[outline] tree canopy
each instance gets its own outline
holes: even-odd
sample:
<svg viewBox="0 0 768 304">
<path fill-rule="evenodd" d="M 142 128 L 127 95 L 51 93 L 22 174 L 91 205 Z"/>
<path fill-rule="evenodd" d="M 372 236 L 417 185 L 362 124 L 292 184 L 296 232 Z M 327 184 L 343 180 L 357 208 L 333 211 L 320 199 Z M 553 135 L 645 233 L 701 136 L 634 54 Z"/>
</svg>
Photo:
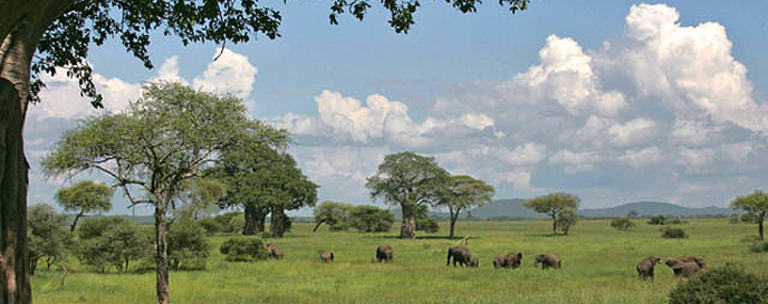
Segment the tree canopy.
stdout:
<svg viewBox="0 0 768 304">
<path fill-rule="evenodd" d="M 102 183 L 96 183 L 92 181 L 81 181 L 70 187 L 59 189 L 55 195 L 55 199 L 64 207 L 66 211 L 74 211 L 76 214 L 69 231 L 74 231 L 80 217 L 88 213 L 99 211 L 108 211 L 112 208 L 111 200 L 114 190 Z"/>
<path fill-rule="evenodd" d="M 387 155 L 375 174 L 367 178 L 366 186 L 370 191 L 372 199 L 379 198 L 389 204 L 400 205 L 403 215 L 400 238 L 415 238 L 416 224 L 416 206 L 436 202 L 440 190 L 449 177 L 449 173 L 438 166 L 434 158 L 420 155 L 412 152 L 401 152 Z"/>
<path fill-rule="evenodd" d="M 758 190 L 746 196 L 738 197 L 731 203 L 731 208 L 744 210 L 749 214 L 753 216 L 754 221 L 758 224 L 759 240 L 764 240 L 764 220 L 768 212 L 768 194 L 762 191 Z"/>
<path fill-rule="evenodd" d="M 537 197 L 529 200 L 524 203 L 525 207 L 532 209 L 537 212 L 547 214 L 553 221 L 553 234 L 557 235 L 557 216 L 566 209 L 578 209 L 580 198 L 572 194 L 564 193 L 560 193 L 553 193 Z"/>
<path fill-rule="evenodd" d="M 355 208 L 353 205 L 330 201 L 326 201 L 314 208 L 313 213 L 316 224 L 317 223 L 313 230 L 314 233 L 322 224 L 328 225 L 332 231 L 346 230 L 349 226 L 346 222 L 352 209 Z"/>
<path fill-rule="evenodd" d="M 477 206 L 481 206 L 491 201 L 495 192 L 494 188 L 483 181 L 467 175 L 459 175 L 457 176 L 451 176 L 440 191 L 438 195 L 437 205 L 448 207 L 450 216 L 450 229 L 449 238 L 453 238 L 455 225 L 461 211 Z"/>
</svg>

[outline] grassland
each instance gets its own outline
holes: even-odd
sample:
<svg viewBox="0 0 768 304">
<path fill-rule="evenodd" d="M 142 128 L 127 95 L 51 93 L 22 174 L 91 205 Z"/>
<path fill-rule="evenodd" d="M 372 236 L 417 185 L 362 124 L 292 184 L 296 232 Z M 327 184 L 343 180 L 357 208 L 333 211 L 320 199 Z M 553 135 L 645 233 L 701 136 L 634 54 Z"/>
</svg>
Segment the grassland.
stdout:
<svg viewBox="0 0 768 304">
<path fill-rule="evenodd" d="M 228 236 L 210 237 L 212 252 L 206 271 L 171 273 L 171 298 L 174 303 L 437 303 L 665 303 L 668 292 L 682 279 L 674 278 L 670 269 L 663 265 L 657 266 L 655 282 L 636 280 L 635 263 L 649 255 L 661 256 L 698 255 L 706 258 L 710 267 L 719 267 L 729 263 L 739 263 L 747 266 L 748 271 L 768 276 L 768 255 L 749 252 L 747 239 L 757 233 L 755 225 L 731 224 L 725 219 L 701 219 L 682 226 L 691 237 L 687 239 L 661 239 L 658 227 L 643 223 L 629 232 L 616 231 L 604 220 L 585 220 L 578 223 L 569 236 L 549 237 L 550 221 L 488 222 L 459 222 L 457 233 L 472 236 L 468 246 L 481 261 L 478 269 L 446 268 L 446 248 L 456 242 L 442 237 L 448 223 L 441 223 L 441 232 L 415 240 L 402 240 L 395 238 L 397 231 L 383 234 L 339 233 L 323 231 L 311 232 L 312 224 L 296 224 L 286 238 L 271 241 L 286 252 L 285 260 L 254 263 L 227 263 L 218 251 L 219 246 Z M 62 288 L 59 284 L 60 273 L 42 268 L 33 278 L 34 302 L 38 304 L 91 303 L 152 303 L 154 299 L 154 274 L 94 274 L 75 268 Z M 493 268 L 490 262 L 493 257 L 510 251 L 521 251 L 524 256 L 522 268 L 514 270 Z M 563 269 L 544 271 L 534 268 L 532 256 L 539 253 L 558 253 L 563 259 Z M 378 244 L 389 244 L 395 248 L 395 262 L 391 264 L 371 264 L 370 260 Z M 320 264 L 318 251 L 331 248 L 336 254 L 336 263 Z"/>
</svg>

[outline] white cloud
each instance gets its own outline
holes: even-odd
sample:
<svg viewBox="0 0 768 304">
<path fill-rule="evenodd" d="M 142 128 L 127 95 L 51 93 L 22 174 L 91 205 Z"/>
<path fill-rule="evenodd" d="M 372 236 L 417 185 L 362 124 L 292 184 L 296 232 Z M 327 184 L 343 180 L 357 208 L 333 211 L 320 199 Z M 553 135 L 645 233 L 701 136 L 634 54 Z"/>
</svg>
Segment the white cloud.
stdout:
<svg viewBox="0 0 768 304">
<path fill-rule="evenodd" d="M 210 62 L 202 75 L 194 78 L 192 82 L 194 87 L 207 91 L 222 92 L 227 92 L 232 94 L 241 98 L 247 98 L 252 91 L 258 71 L 258 69 L 252 65 L 246 56 L 232 51 L 226 48 L 222 49 L 217 49 L 212 58 L 216 58 L 221 53 L 220 57 L 214 61 Z"/>
<path fill-rule="evenodd" d="M 708 148 L 704 149 L 691 149 L 683 148 L 678 153 L 678 163 L 684 165 L 689 169 L 696 171 L 700 171 L 708 167 L 713 163 L 715 154 L 714 150 Z"/>
<path fill-rule="evenodd" d="M 646 143 L 654 137 L 656 130 L 656 123 L 648 119 L 642 118 L 638 118 L 623 124 L 617 123 L 610 126 L 607 131 L 611 137 L 611 141 L 615 146 L 622 147 L 628 147 Z"/>
<path fill-rule="evenodd" d="M 651 146 L 646 148 L 638 150 L 629 150 L 625 151 L 623 155 L 618 158 L 624 162 L 633 167 L 641 167 L 658 163 L 662 161 L 664 157 L 660 149 L 656 146 Z"/>
<path fill-rule="evenodd" d="M 670 136 L 674 142 L 680 143 L 689 147 L 699 147 L 719 142 L 722 136 L 721 132 L 724 127 L 711 125 L 706 122 L 697 120 L 677 120 L 671 131 Z"/>
<path fill-rule="evenodd" d="M 549 157 L 549 162 L 553 164 L 559 164 L 564 165 L 564 171 L 570 174 L 594 170 L 594 164 L 598 162 L 599 158 L 596 154 L 587 151 L 583 152 L 575 152 L 565 149 L 560 151 Z"/>
<path fill-rule="evenodd" d="M 488 116 L 483 114 L 468 113 L 461 116 L 460 120 L 466 127 L 477 130 L 482 130 L 488 127 L 494 126 L 494 120 Z"/>
<path fill-rule="evenodd" d="M 166 59 L 157 70 L 157 76 L 150 81 L 163 80 L 173 82 L 177 82 L 182 83 L 188 85 L 188 82 L 180 76 L 179 72 L 179 68 L 178 64 L 179 56 L 175 55 Z"/>
</svg>

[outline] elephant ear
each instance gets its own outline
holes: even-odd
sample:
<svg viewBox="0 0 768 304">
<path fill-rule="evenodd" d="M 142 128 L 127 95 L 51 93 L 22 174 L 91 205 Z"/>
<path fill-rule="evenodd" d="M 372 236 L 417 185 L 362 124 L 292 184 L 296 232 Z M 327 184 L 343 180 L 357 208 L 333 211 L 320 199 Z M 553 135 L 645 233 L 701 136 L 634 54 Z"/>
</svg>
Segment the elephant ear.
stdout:
<svg viewBox="0 0 768 304">
<path fill-rule="evenodd" d="M 518 259 L 522 259 L 522 254 L 523 253 L 519 252 L 517 254 Z"/>
</svg>

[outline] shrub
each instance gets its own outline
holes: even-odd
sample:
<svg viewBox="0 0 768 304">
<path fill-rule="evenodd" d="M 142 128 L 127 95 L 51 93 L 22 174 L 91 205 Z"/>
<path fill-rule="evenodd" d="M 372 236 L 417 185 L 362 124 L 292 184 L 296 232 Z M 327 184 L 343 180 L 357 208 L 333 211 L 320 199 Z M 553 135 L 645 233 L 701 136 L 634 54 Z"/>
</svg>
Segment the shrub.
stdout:
<svg viewBox="0 0 768 304">
<path fill-rule="evenodd" d="M 764 241 L 762 242 L 754 242 L 750 248 L 751 251 L 754 252 L 758 253 L 763 252 L 768 252 L 768 241 Z"/>
<path fill-rule="evenodd" d="M 315 221 L 317 223 L 313 231 L 315 231 L 323 224 L 328 225 L 331 231 L 343 231 L 349 228 L 347 221 L 350 212 L 354 207 L 353 205 L 330 201 L 326 201 L 315 208 L 313 212 Z"/>
<path fill-rule="evenodd" d="M 128 271 L 131 262 L 148 255 L 151 248 L 151 243 L 150 238 L 139 230 L 136 224 L 128 221 L 124 221 L 114 225 L 107 226 L 105 230 L 97 236 L 83 240 L 78 251 L 78 259 L 85 264 L 96 267 L 99 271 L 104 272 L 107 266 L 114 266 L 118 272 Z"/>
<path fill-rule="evenodd" d="M 688 236 L 684 231 L 683 229 L 678 228 L 674 228 L 664 227 L 662 237 L 667 238 L 687 238 Z"/>
<path fill-rule="evenodd" d="M 224 229 L 224 227 L 220 221 L 215 218 L 204 218 L 197 221 L 197 223 L 209 234 L 213 234 L 222 232 Z"/>
<path fill-rule="evenodd" d="M 666 218 L 665 224 L 669 225 L 673 225 L 675 224 L 679 225 L 683 224 L 687 224 L 688 222 L 683 220 L 679 218 L 668 218 L 667 220 Z"/>
<path fill-rule="evenodd" d="M 663 215 L 655 215 L 657 216 L 653 216 L 649 219 L 648 224 L 653 225 L 665 225 L 667 217 Z"/>
<path fill-rule="evenodd" d="M 243 237 L 234 237 L 236 238 L 231 238 L 225 241 L 220 248 L 220 252 L 226 256 L 225 260 L 232 262 L 253 262 L 267 259 L 269 255 L 264 245 L 260 239 Z"/>
<path fill-rule="evenodd" d="M 183 219 L 173 224 L 169 229 L 167 235 L 168 247 L 169 265 L 171 269 L 176 270 L 180 269 L 193 270 L 200 270 L 205 268 L 206 263 L 206 259 L 209 255 L 209 247 L 205 239 L 205 229 L 201 227 L 198 223 L 188 219 Z"/>
<path fill-rule="evenodd" d="M 710 270 L 680 283 L 669 293 L 669 303 L 674 304 L 697 303 L 740 303 L 761 304 L 768 303 L 768 279 L 759 277 L 745 272 L 742 267 L 732 266 L 727 266 L 723 268 Z"/>
<path fill-rule="evenodd" d="M 394 223 L 395 219 L 392 213 L 387 210 L 384 210 L 374 206 L 355 206 L 350 211 L 347 220 L 350 227 L 353 227 L 363 232 L 386 232 L 390 230 L 393 223 Z"/>
<path fill-rule="evenodd" d="M 63 232 L 61 228 L 65 223 L 67 217 L 56 213 L 50 205 L 40 204 L 29 207 L 28 214 L 29 252 L 30 261 L 29 267 L 30 275 L 34 275 L 38 261 L 42 259 L 47 263 L 48 269 L 52 265 L 57 264 L 63 261 L 72 243 L 71 234 Z"/>
<path fill-rule="evenodd" d="M 438 232 L 439 228 L 439 226 L 437 222 L 434 218 L 430 217 L 425 217 L 427 218 L 417 218 L 416 221 L 416 230 L 419 231 L 423 231 L 427 233 L 434 233 Z"/>
<path fill-rule="evenodd" d="M 621 231 L 627 231 L 631 228 L 635 226 L 635 222 L 631 221 L 629 217 L 623 217 L 619 218 L 616 218 L 611 221 L 610 225 L 614 228 Z"/>
<path fill-rule="evenodd" d="M 129 221 L 125 219 L 120 217 L 111 217 L 102 216 L 98 217 L 91 217 L 87 218 L 82 222 L 77 230 L 80 240 L 86 240 L 91 239 L 99 237 L 106 231 L 111 227 L 122 224 Z"/>
</svg>

